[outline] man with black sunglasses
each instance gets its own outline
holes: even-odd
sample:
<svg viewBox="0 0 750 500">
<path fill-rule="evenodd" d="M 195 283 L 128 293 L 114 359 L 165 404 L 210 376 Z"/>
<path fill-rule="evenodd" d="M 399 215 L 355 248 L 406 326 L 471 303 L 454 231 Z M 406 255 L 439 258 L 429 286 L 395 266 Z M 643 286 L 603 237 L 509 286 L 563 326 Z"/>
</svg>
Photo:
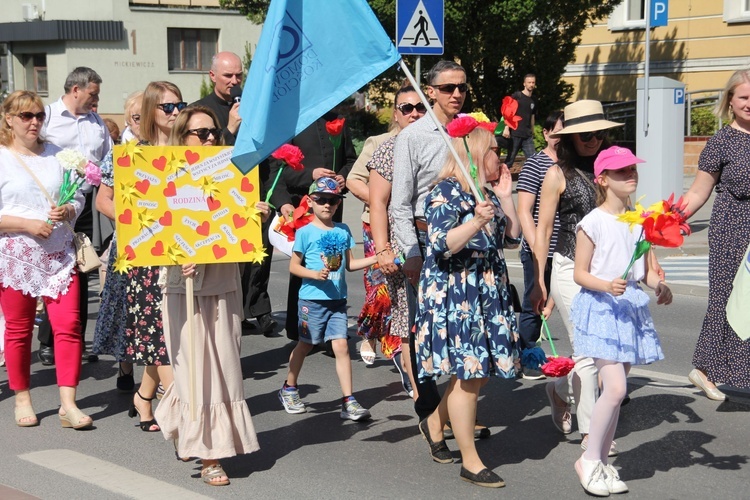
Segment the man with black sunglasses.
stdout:
<svg viewBox="0 0 750 500">
<path fill-rule="evenodd" d="M 512 96 L 518 103 L 518 109 L 516 114 L 522 118 L 518 125 L 517 129 L 513 130 L 506 126 L 502 136 L 509 140 L 508 151 L 505 163 L 509 168 L 512 167 L 519 150 L 523 150 L 526 160 L 536 153 L 534 142 L 534 129 L 536 113 L 536 99 L 531 95 L 536 87 L 536 78 L 534 74 L 528 73 L 524 78 L 522 90 L 514 92 Z"/>
<path fill-rule="evenodd" d="M 410 327 L 414 325 L 417 305 L 416 292 L 422 267 L 427 226 L 424 216 L 424 201 L 448 156 L 448 148 L 441 137 L 438 127 L 443 127 L 461 111 L 468 90 L 465 69 L 454 61 L 441 60 L 432 67 L 427 76 L 427 94 L 434 102 L 432 109 L 440 123 L 436 124 L 428 114 L 414 122 L 397 136 L 394 147 L 394 165 L 390 212 L 393 218 L 392 231 L 406 258 L 403 269 L 409 283 L 407 287 Z M 418 379 L 417 384 L 418 397 L 415 403 L 415 411 L 422 420 L 433 412 L 440 402 L 440 395 L 434 381 L 430 379 Z M 413 329 L 409 340 L 413 373 L 417 372 Z"/>
<path fill-rule="evenodd" d="M 86 67 L 77 67 L 67 76 L 64 86 L 65 94 L 55 102 L 45 107 L 46 117 L 42 132 L 47 141 L 61 148 L 76 150 L 89 160 L 101 164 L 114 145 L 106 125 L 95 111 L 98 105 L 102 79 L 93 69 Z M 85 206 L 75 225 L 75 230 L 86 233 L 97 250 L 106 249 L 106 241 L 112 235 L 114 227 L 106 217 L 100 217 L 92 203 L 94 188 L 85 182 L 82 189 L 86 197 Z M 41 345 L 39 356 L 44 365 L 49 365 L 55 363 L 51 342 L 50 327 L 45 315 L 39 329 L 39 338 Z M 80 281 L 80 311 L 82 336 L 85 336 L 86 326 L 88 318 L 88 275 L 82 275 Z M 84 350 L 83 357 L 89 361 L 97 361 L 98 357 Z"/>
</svg>

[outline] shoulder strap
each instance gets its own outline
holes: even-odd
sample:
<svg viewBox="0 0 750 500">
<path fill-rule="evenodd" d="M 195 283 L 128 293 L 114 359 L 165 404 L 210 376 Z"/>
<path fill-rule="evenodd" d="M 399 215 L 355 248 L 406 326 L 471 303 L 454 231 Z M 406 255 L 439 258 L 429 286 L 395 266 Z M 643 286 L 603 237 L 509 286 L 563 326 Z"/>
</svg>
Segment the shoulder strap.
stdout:
<svg viewBox="0 0 750 500">
<path fill-rule="evenodd" d="M 596 188 L 592 181 L 578 169 L 577 168 L 573 168 L 574 171 L 578 173 L 591 188 L 596 192 Z"/>
<path fill-rule="evenodd" d="M 6 148 L 16 159 L 21 166 L 25 169 L 38 186 L 49 202 L 50 203 L 50 207 L 55 206 L 55 203 L 44 186 L 41 183 L 38 178 L 34 173 L 17 153 L 10 148 Z M 71 226 L 67 221 L 62 221 L 64 225 L 66 225 L 71 232 L 76 233 Z"/>
</svg>

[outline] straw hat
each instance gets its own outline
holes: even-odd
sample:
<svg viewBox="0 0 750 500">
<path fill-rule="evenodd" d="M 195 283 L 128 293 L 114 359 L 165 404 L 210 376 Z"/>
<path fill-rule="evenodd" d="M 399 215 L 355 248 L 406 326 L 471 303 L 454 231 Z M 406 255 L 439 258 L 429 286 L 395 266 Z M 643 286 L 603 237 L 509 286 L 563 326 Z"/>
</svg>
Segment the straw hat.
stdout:
<svg viewBox="0 0 750 500">
<path fill-rule="evenodd" d="M 563 129 L 552 135 L 554 137 L 561 135 L 588 132 L 593 132 L 612 128 L 625 125 L 623 124 L 606 120 L 604 116 L 602 105 L 599 101 L 593 100 L 580 100 L 568 105 L 564 109 Z"/>
</svg>

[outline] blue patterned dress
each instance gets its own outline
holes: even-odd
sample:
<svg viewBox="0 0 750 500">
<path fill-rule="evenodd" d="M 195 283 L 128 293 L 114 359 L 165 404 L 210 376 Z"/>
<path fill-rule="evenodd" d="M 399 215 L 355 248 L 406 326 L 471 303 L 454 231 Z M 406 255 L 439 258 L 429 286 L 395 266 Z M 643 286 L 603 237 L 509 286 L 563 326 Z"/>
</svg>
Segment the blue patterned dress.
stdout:
<svg viewBox="0 0 750 500">
<path fill-rule="evenodd" d="M 117 258 L 116 236 L 113 236 L 107 268 L 106 279 L 101 294 L 101 302 L 93 338 L 92 353 L 99 355 L 114 355 L 116 362 L 125 361 L 126 350 L 125 333 L 125 326 L 127 319 L 127 312 L 126 308 L 127 300 L 126 288 L 128 280 L 127 275 L 114 271 L 114 264 Z M 111 151 L 100 167 L 102 175 L 102 183 L 110 187 L 114 188 L 114 177 L 112 155 Z"/>
<path fill-rule="evenodd" d="M 505 237 L 507 220 L 494 193 L 487 193 L 487 197 L 495 206 L 496 216 L 487 226 L 492 230 L 492 238 L 482 231 L 476 234 L 462 250 L 455 254 L 450 254 L 446 240 L 448 231 L 473 218 L 476 203 L 472 195 L 463 191 L 455 177 L 440 182 L 427 197 L 425 203 L 425 214 L 428 224 L 428 245 L 419 285 L 419 307 L 416 319 L 417 333 L 416 344 L 420 378 L 437 378 L 440 374 L 454 375 L 461 380 L 487 377 L 494 375 L 506 378 L 515 378 L 518 359 L 516 344 L 518 337 L 516 320 L 508 290 L 507 269 L 502 250 L 503 243 L 516 246 L 521 240 Z"/>
</svg>

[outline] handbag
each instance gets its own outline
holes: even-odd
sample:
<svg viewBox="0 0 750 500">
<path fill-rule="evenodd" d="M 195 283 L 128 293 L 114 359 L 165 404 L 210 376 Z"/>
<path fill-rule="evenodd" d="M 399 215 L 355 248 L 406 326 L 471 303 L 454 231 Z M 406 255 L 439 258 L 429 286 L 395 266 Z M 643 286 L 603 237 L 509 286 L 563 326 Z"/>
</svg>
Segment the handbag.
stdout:
<svg viewBox="0 0 750 500">
<path fill-rule="evenodd" d="M 101 266 L 101 262 L 92 243 L 86 234 L 82 232 L 75 232 L 73 228 L 66 220 L 62 222 L 73 234 L 73 241 L 75 249 L 77 268 L 81 273 L 87 273 L 96 270 Z M 26 164 L 13 150 L 7 149 L 12 153 L 19 163 L 29 174 L 38 186 L 50 203 L 54 207 L 55 203 L 47 191 L 30 168 Z"/>
</svg>

